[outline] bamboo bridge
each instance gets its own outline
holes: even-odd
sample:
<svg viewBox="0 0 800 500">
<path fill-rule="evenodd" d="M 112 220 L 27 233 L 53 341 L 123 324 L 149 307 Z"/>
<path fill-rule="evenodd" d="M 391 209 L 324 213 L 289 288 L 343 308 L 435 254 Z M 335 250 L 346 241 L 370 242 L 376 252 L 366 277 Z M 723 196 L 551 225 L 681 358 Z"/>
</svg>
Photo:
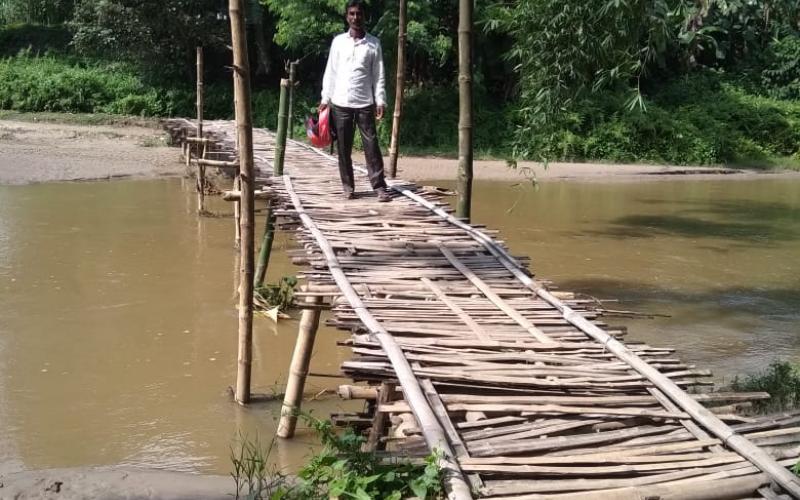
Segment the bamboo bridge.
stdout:
<svg viewBox="0 0 800 500">
<path fill-rule="evenodd" d="M 367 434 L 367 448 L 399 456 L 419 457 L 438 450 L 449 497 L 503 500 L 551 499 L 800 498 L 800 481 L 788 469 L 800 456 L 800 412 L 755 419 L 735 414 L 738 408 L 768 395 L 761 393 L 721 393 L 708 390 L 710 373 L 677 360 L 673 349 L 622 341 L 626 329 L 608 327 L 591 301 L 556 290 L 529 274 L 527 258 L 512 256 L 492 230 L 455 219 L 438 192 L 401 181 L 389 181 L 393 202 L 377 204 L 364 174 L 357 174 L 357 199 L 343 200 L 334 157 L 296 141 L 287 142 L 284 176 L 272 175 L 276 139 L 270 131 L 255 129 L 254 135 L 257 194 L 272 199 L 283 229 L 295 230 L 298 247 L 290 252 L 295 262 L 303 265 L 306 286 L 298 295 L 303 314 L 278 435 L 292 436 L 322 303 L 332 308 L 330 323 L 353 334 L 346 343 L 354 356 L 342 365 L 342 372 L 359 384 L 340 387 L 342 397 L 365 399 L 365 412 L 337 418 Z M 191 141 L 197 130 L 190 120 L 172 120 L 166 124 L 175 139 L 182 140 L 186 164 L 226 168 L 236 164 L 234 122 L 204 122 L 203 139 Z"/>
</svg>

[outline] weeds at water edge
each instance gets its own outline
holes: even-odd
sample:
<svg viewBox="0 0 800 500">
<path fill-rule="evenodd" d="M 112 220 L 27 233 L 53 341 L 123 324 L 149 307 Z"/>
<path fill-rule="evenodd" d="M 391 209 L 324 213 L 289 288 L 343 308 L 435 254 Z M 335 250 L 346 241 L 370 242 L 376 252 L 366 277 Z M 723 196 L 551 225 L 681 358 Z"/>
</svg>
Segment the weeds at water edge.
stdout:
<svg viewBox="0 0 800 500">
<path fill-rule="evenodd" d="M 754 402 L 754 409 L 759 413 L 766 413 L 777 412 L 800 408 L 800 367 L 787 362 L 778 361 L 772 363 L 767 370 L 753 375 L 748 375 L 743 378 L 735 377 L 730 386 L 733 391 L 740 392 L 757 392 L 762 391 L 770 394 L 770 400 Z"/>
<path fill-rule="evenodd" d="M 275 439 L 273 438 L 267 447 L 262 447 L 258 437 L 252 440 L 241 434 L 238 443 L 231 447 L 231 460 L 233 468 L 231 474 L 236 486 L 235 499 L 258 500 L 277 500 L 285 498 L 289 489 L 287 485 L 287 478 L 269 466 L 268 459 L 274 447 Z"/>
</svg>

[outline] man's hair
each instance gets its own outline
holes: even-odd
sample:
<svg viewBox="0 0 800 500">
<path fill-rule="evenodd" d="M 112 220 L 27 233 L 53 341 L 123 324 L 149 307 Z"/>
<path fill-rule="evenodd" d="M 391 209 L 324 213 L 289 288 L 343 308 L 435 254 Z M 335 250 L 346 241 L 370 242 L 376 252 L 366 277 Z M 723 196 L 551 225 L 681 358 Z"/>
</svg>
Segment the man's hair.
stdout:
<svg viewBox="0 0 800 500">
<path fill-rule="evenodd" d="M 365 3 L 361 0 L 348 0 L 346 4 L 345 11 L 346 15 L 350 8 L 354 7 L 358 7 L 365 16 L 367 11 Z"/>
</svg>

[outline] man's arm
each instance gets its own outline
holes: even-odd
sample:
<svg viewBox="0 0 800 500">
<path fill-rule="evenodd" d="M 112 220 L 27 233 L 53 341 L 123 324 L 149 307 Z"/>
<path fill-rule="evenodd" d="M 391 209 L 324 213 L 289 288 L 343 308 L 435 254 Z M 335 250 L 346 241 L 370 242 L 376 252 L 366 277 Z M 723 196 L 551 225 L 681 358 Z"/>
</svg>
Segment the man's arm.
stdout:
<svg viewBox="0 0 800 500">
<path fill-rule="evenodd" d="M 381 44 L 378 42 L 376 58 L 373 64 L 373 95 L 375 96 L 376 110 L 376 118 L 379 120 L 383 118 L 385 110 L 386 102 L 385 75 Z"/>
<path fill-rule="evenodd" d="M 323 78 L 321 98 L 321 102 L 319 107 L 319 111 L 324 110 L 330 103 L 333 94 L 336 77 L 336 67 L 337 55 L 335 39 L 331 46 Z"/>
</svg>

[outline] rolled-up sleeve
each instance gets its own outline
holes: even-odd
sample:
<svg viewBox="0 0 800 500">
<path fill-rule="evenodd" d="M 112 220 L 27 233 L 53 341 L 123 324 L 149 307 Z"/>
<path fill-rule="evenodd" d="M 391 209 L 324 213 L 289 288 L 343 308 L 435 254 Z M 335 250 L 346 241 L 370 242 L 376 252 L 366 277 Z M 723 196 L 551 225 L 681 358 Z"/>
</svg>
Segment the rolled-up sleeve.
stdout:
<svg viewBox="0 0 800 500">
<path fill-rule="evenodd" d="M 385 106 L 386 104 L 385 75 L 381 44 L 378 42 L 376 49 L 376 56 L 373 65 L 373 94 L 375 98 L 375 104 L 378 106 Z"/>
</svg>

